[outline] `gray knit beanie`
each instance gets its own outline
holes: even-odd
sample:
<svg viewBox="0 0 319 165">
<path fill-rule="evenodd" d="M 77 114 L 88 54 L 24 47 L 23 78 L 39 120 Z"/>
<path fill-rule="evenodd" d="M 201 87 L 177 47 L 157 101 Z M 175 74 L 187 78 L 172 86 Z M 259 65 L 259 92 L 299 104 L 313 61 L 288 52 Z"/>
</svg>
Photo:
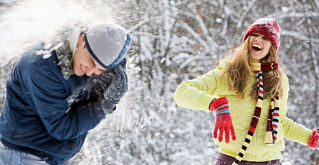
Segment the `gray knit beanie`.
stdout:
<svg viewBox="0 0 319 165">
<path fill-rule="evenodd" d="M 87 48 L 89 52 L 92 56 L 100 65 L 106 69 L 111 69 L 117 66 L 122 60 L 126 54 L 128 52 L 131 40 L 129 35 L 120 27 L 116 25 L 112 24 L 103 23 L 99 23 L 89 28 L 85 34 L 84 32 L 85 43 Z"/>
</svg>

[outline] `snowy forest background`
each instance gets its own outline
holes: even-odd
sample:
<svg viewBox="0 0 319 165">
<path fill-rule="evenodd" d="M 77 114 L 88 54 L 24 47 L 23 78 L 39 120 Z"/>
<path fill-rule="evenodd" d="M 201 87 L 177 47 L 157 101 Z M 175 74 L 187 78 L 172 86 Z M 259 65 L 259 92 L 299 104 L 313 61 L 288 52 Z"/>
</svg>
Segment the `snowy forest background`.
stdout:
<svg viewBox="0 0 319 165">
<path fill-rule="evenodd" d="M 76 24 L 79 20 L 83 25 L 94 22 L 103 21 L 116 23 L 126 28 L 130 33 L 133 41 L 128 55 L 129 59 L 128 71 L 129 81 L 129 90 L 114 113 L 106 118 L 97 128 L 91 131 L 80 153 L 66 163 L 67 165 L 90 164 L 143 165 L 141 164 L 208 165 L 213 164 L 217 153 L 217 147 L 213 142 L 212 132 L 214 120 L 214 113 L 178 108 L 173 99 L 173 95 L 176 88 L 181 82 L 194 78 L 209 71 L 215 67 L 221 56 L 242 42 L 242 38 L 250 24 L 259 17 L 277 17 L 281 30 L 279 54 L 281 64 L 285 69 L 290 81 L 290 89 L 288 107 L 288 117 L 310 129 L 318 129 L 319 103 L 319 0 L 169 0 L 71 0 L 67 1 L 59 0 L 0 0 L 0 105 L 2 105 L 5 95 L 5 83 L 12 65 L 17 59 L 22 51 L 38 40 L 45 40 L 55 35 L 56 31 Z M 310 164 L 313 150 L 306 146 L 286 140 L 286 147 L 281 160 L 286 165 L 303 165 Z"/>
</svg>

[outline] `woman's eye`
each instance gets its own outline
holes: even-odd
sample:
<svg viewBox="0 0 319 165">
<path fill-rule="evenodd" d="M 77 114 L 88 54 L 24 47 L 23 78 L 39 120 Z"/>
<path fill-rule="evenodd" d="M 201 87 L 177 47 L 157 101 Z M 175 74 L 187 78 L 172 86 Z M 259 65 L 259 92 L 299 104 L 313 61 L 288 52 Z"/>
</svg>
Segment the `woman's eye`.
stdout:
<svg viewBox="0 0 319 165">
<path fill-rule="evenodd" d="M 258 34 L 251 34 L 252 36 L 257 37 L 258 37 Z"/>
<path fill-rule="evenodd" d="M 268 38 L 264 36 L 263 39 L 268 41 L 269 39 Z"/>
</svg>

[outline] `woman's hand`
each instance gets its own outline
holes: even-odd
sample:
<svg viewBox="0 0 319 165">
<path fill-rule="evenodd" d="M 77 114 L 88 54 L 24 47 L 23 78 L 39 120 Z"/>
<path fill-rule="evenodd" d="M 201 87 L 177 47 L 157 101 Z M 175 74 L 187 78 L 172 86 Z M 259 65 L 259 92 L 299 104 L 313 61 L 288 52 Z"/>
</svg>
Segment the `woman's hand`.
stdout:
<svg viewBox="0 0 319 165">
<path fill-rule="evenodd" d="M 236 141 L 236 137 L 229 109 L 227 97 L 222 97 L 212 101 L 212 102 L 210 105 L 210 109 L 211 111 L 215 111 L 216 114 L 215 123 L 213 134 L 215 139 L 218 136 L 219 143 L 220 142 L 223 140 L 223 134 L 225 131 L 225 142 L 228 143 L 229 143 L 229 134 L 231 134 L 233 142 L 235 139 Z M 218 131 L 219 131 L 219 135 L 218 135 Z"/>
</svg>

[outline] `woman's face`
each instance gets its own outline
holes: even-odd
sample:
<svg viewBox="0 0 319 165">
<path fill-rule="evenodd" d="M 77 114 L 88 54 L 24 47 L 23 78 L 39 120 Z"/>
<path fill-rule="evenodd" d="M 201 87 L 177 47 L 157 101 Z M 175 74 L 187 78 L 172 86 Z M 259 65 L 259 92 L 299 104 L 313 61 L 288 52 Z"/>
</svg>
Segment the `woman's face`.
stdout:
<svg viewBox="0 0 319 165">
<path fill-rule="evenodd" d="M 250 37 L 249 46 L 250 57 L 255 60 L 260 60 L 266 56 L 268 55 L 271 45 L 272 44 L 270 40 L 265 36 L 257 33 L 252 33 Z"/>
</svg>

